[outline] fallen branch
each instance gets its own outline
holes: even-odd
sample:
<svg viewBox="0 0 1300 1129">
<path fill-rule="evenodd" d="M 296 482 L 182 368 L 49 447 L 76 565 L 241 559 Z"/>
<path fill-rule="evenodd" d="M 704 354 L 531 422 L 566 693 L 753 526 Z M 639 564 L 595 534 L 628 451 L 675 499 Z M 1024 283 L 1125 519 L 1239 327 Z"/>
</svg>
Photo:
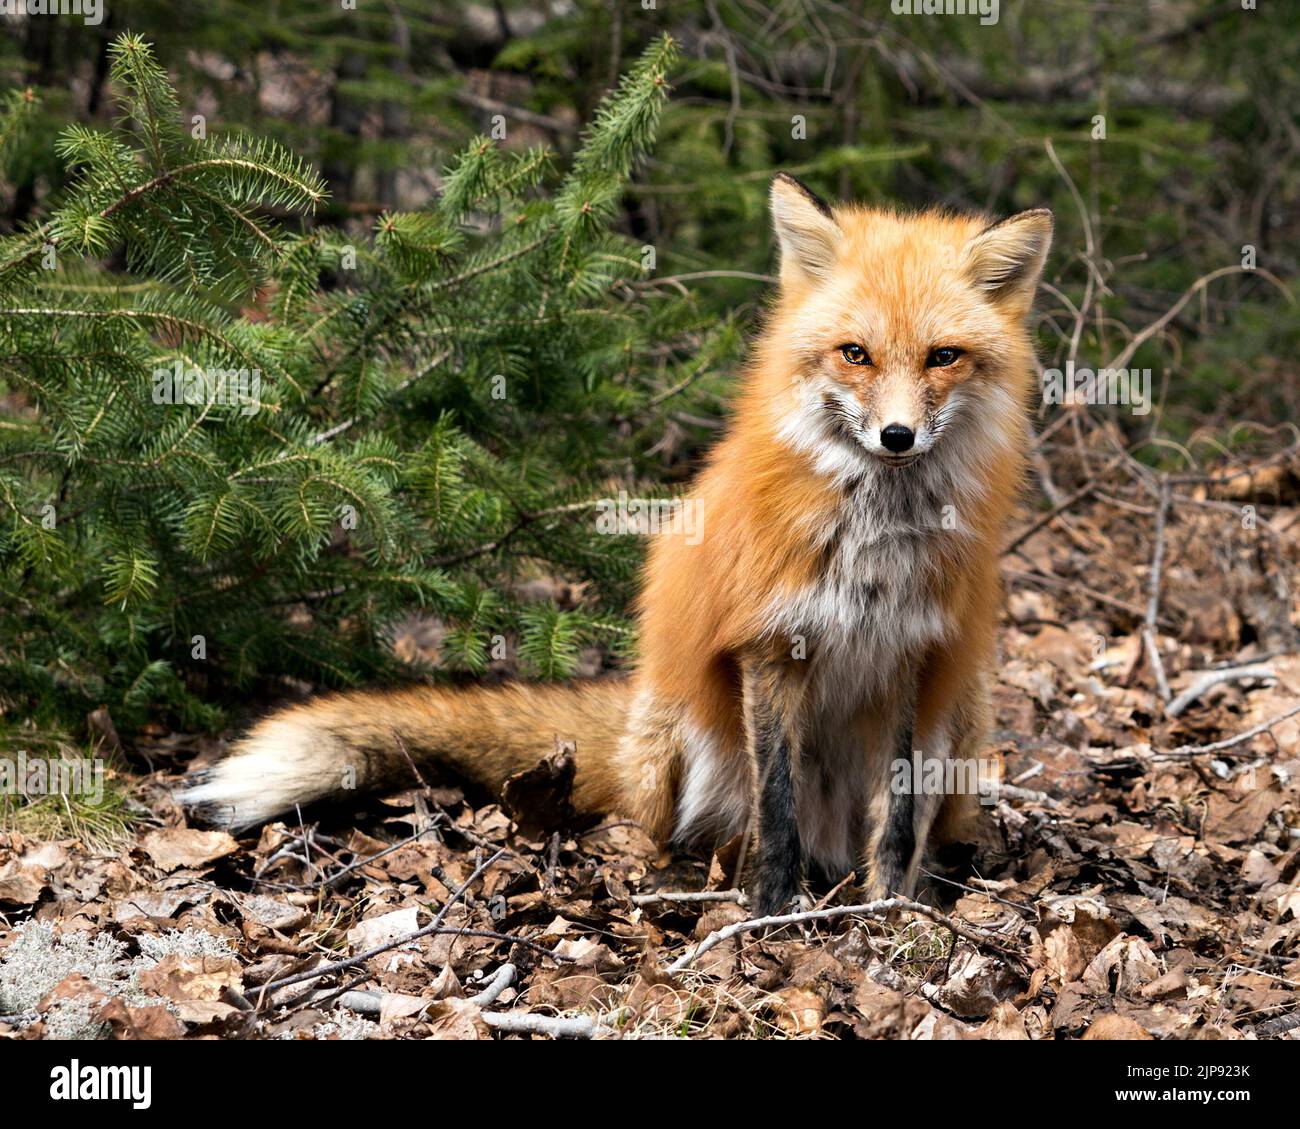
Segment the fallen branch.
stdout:
<svg viewBox="0 0 1300 1129">
<path fill-rule="evenodd" d="M 989 795 L 995 802 L 1000 799 L 1008 799 L 1037 804 L 1052 809 L 1060 809 L 1061 803 L 1047 793 L 1000 782 L 994 782 L 980 789 L 982 795 Z"/>
<path fill-rule="evenodd" d="M 634 895 L 630 898 L 633 904 L 639 906 L 661 903 L 686 903 L 729 902 L 744 905 L 748 903 L 748 897 L 740 890 L 725 890 L 727 891 L 663 892 Z"/>
<path fill-rule="evenodd" d="M 1284 1015 L 1256 1024 L 1254 1028 L 1255 1034 L 1260 1037 L 1270 1038 L 1300 1028 L 1300 1008 Z"/>
<path fill-rule="evenodd" d="M 374 991 L 345 991 L 334 996 L 336 1005 L 341 1008 L 363 1015 L 379 1015 L 381 1010 L 382 993 Z M 317 1006 L 328 1002 L 329 995 L 313 1002 Z"/>
<path fill-rule="evenodd" d="M 1194 296 L 1205 290 L 1209 283 L 1226 276 L 1248 273 L 1264 278 L 1277 288 L 1292 306 L 1297 302 L 1285 285 L 1277 276 L 1266 270 L 1241 266 L 1230 266 L 1220 268 L 1198 278 L 1166 312 L 1133 335 L 1127 342 L 1121 352 L 1101 367 L 1108 369 L 1124 369 L 1141 346 L 1151 337 L 1161 332 L 1168 323 L 1174 319 Z"/>
<path fill-rule="evenodd" d="M 337 1006 L 362 1014 L 380 1014 L 385 992 L 367 990 L 363 991 L 344 991 L 340 993 L 330 993 L 315 1002 L 318 1006 L 332 998 L 337 998 Z M 492 1004 L 515 979 L 517 969 L 513 964 L 507 963 L 502 965 L 483 990 L 477 994 L 466 998 L 467 1002 L 483 1008 Z M 430 1004 L 438 1001 L 430 1000 Z"/>
<path fill-rule="evenodd" d="M 1165 532 L 1168 513 L 1171 501 L 1171 491 L 1167 476 L 1161 477 L 1155 527 L 1153 553 L 1150 571 L 1148 601 L 1142 635 L 1147 656 L 1161 700 L 1166 703 L 1170 702 L 1171 692 L 1157 642 L 1157 624 L 1159 613 L 1160 590 L 1166 541 Z"/>
<path fill-rule="evenodd" d="M 321 889 L 328 889 L 348 875 L 402 848 L 415 842 L 435 828 L 444 817 L 444 813 L 438 812 L 434 817 L 429 826 L 373 854 L 356 860 L 332 874 L 310 882 L 298 883 L 286 883 L 254 877 L 253 881 L 259 884 L 272 886 L 281 890 L 301 891 Z"/>
<path fill-rule="evenodd" d="M 1024 571 L 1004 568 L 1003 575 L 1009 581 L 1039 585 L 1064 590 L 1087 597 L 1101 605 L 1114 608 L 1124 612 L 1132 618 L 1139 621 L 1144 620 L 1144 610 L 1122 600 L 1072 580 L 1036 571 Z"/>
<path fill-rule="evenodd" d="M 517 972 L 515 965 L 508 963 L 501 966 L 482 991 L 468 998 L 468 1002 L 483 1007 L 493 1004 L 505 989 L 513 983 Z"/>
<path fill-rule="evenodd" d="M 365 994 L 353 991 L 369 978 L 371 973 L 367 972 L 333 989 L 310 989 L 286 1001 L 280 1001 L 279 1007 L 291 1011 L 304 1004 L 317 1008 L 323 1008 L 329 1004 L 344 997 Z M 248 1010 L 256 1010 L 249 1004 Z"/>
<path fill-rule="evenodd" d="M 891 897 L 857 905 L 830 907 L 823 909 L 751 919 L 731 924 L 710 934 L 690 952 L 677 959 L 666 970 L 672 975 L 688 968 L 702 955 L 723 942 L 745 933 L 793 924 L 800 924 L 854 915 L 884 919 L 891 910 L 904 909 L 926 917 L 973 944 L 991 949 L 1005 957 L 1019 961 L 1024 959 L 1020 953 L 986 931 L 959 922 L 923 904 L 901 897 Z"/>
<path fill-rule="evenodd" d="M 1002 550 L 1003 556 L 1012 553 L 1035 533 L 1053 521 L 1066 510 L 1096 489 L 1101 483 L 1101 479 L 1118 465 L 1127 456 L 1127 452 L 1122 452 L 1106 464 L 1083 485 L 1060 501 L 1010 540 Z"/>
<path fill-rule="evenodd" d="M 1256 665 L 1225 668 L 1203 672 L 1196 677 L 1186 690 L 1174 697 L 1165 710 L 1167 716 L 1176 718 L 1213 686 L 1226 682 L 1250 679 L 1269 679 L 1276 678 L 1276 673 L 1270 668 Z"/>
<path fill-rule="evenodd" d="M 1153 753 L 1154 759 L 1166 759 L 1210 753 L 1224 752 L 1248 741 L 1254 737 L 1271 730 L 1275 726 L 1300 713 L 1300 704 L 1289 710 L 1265 721 L 1233 737 L 1209 744 L 1197 746 L 1183 746 L 1171 751 Z"/>
<path fill-rule="evenodd" d="M 483 1012 L 481 1018 L 485 1024 L 499 1031 L 514 1034 L 538 1034 L 556 1038 L 590 1039 L 599 1034 L 617 1034 L 617 1029 L 590 1016 L 549 1016 L 526 1012 L 503 1012 L 497 1013 Z"/>
</svg>

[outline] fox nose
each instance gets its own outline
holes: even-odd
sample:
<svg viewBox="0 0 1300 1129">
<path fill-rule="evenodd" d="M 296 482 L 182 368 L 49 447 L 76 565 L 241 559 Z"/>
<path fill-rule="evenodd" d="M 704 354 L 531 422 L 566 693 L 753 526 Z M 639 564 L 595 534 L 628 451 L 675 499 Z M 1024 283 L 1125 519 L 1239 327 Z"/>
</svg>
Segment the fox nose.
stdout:
<svg viewBox="0 0 1300 1129">
<path fill-rule="evenodd" d="M 915 434 L 908 426 L 895 423 L 885 427 L 881 434 L 881 441 L 884 447 L 891 452 L 900 453 L 907 451 L 913 446 L 915 439 Z"/>
</svg>

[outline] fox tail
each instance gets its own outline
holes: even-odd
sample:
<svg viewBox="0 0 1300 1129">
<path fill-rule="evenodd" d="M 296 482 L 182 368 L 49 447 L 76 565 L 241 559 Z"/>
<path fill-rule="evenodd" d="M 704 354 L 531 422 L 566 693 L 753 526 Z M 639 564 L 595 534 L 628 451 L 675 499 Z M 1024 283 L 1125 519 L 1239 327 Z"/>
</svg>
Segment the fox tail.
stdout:
<svg viewBox="0 0 1300 1129">
<path fill-rule="evenodd" d="M 515 685 L 447 690 L 421 687 L 388 691 L 343 692 L 284 708 L 259 721 L 217 764 L 190 775 L 176 797 L 206 823 L 238 829 L 255 826 L 306 804 L 414 784 L 419 766 L 441 765 L 496 793 L 512 774 L 529 768 L 554 751 L 556 738 L 574 741 L 577 751 L 572 804 L 581 813 L 599 813 L 618 807 L 619 791 L 613 761 L 632 700 L 631 684 L 624 679 L 604 679 L 570 686 Z"/>
</svg>

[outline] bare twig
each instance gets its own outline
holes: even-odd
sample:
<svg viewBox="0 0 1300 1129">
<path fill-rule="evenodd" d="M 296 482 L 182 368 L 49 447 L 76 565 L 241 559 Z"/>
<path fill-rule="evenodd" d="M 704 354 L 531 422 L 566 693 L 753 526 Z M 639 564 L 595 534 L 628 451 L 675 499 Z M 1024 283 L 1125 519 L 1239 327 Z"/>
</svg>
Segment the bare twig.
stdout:
<svg viewBox="0 0 1300 1129">
<path fill-rule="evenodd" d="M 1255 1025 L 1254 1029 L 1256 1036 L 1270 1038 L 1300 1028 L 1300 1008 L 1291 1012 Z"/>
<path fill-rule="evenodd" d="M 668 276 L 655 276 L 635 283 L 636 288 L 645 288 L 654 286 L 706 279 L 737 279 L 771 284 L 777 281 L 776 276 L 745 271 L 731 270 L 703 270 Z"/>
<path fill-rule="evenodd" d="M 1003 574 L 1008 580 L 1066 590 L 1086 597 L 1098 603 L 1124 612 L 1133 618 L 1140 621 L 1144 618 L 1144 611 L 1136 606 L 1072 580 L 1037 571 L 1027 571 L 1006 569 Z"/>
<path fill-rule="evenodd" d="M 483 1007 L 493 1004 L 506 988 L 513 983 L 517 972 L 515 965 L 508 963 L 501 966 L 482 991 L 468 998 L 468 1002 Z"/>
<path fill-rule="evenodd" d="M 1270 667 L 1255 665 L 1248 665 L 1204 671 L 1195 678 L 1188 688 L 1177 695 L 1166 708 L 1167 716 L 1176 718 L 1213 686 L 1226 682 L 1253 679 L 1268 679 L 1277 678 L 1275 673 Z"/>
<path fill-rule="evenodd" d="M 1006 957 L 1017 960 L 1023 959 L 1019 952 L 988 932 L 959 922 L 923 904 L 901 897 L 891 897 L 856 905 L 830 907 L 823 909 L 751 919 L 731 924 L 710 934 L 691 951 L 672 963 L 667 971 L 674 974 L 689 968 L 699 957 L 719 944 L 741 934 L 793 924 L 800 924 L 854 915 L 884 919 L 890 910 L 904 909 L 924 916 L 977 946 L 991 949 Z"/>
<path fill-rule="evenodd" d="M 317 1008 L 322 1008 L 339 1000 L 338 1006 L 348 1007 L 352 1010 L 358 1010 L 341 1001 L 346 998 L 363 996 L 369 993 L 353 991 L 361 984 L 371 978 L 371 974 L 366 972 L 336 988 L 323 990 L 311 989 L 280 1003 L 281 1008 L 292 1010 L 302 1003 Z"/>
<path fill-rule="evenodd" d="M 1068 188 L 1080 217 L 1085 238 L 1085 248 L 1082 259 L 1087 269 L 1087 279 L 1083 298 L 1075 312 L 1075 322 L 1071 337 L 1068 357 L 1072 361 L 1077 361 L 1079 346 L 1083 330 L 1098 287 L 1105 293 L 1107 288 L 1097 263 L 1097 248 L 1090 215 L 1076 184 L 1060 160 L 1050 138 L 1045 140 L 1045 147 L 1048 157 Z"/>
<path fill-rule="evenodd" d="M 319 1007 L 333 1000 L 338 1007 L 363 1015 L 378 1015 L 381 1011 L 383 993 L 373 991 L 358 991 L 348 990 L 328 994 L 315 1001 L 314 1005 Z M 319 993 L 309 993 L 315 995 Z"/>
<path fill-rule="evenodd" d="M 394 728 L 389 729 L 419 786 L 422 790 L 427 791 L 429 787 L 412 757 L 406 744 L 398 731 Z"/>
<path fill-rule="evenodd" d="M 743 905 L 748 903 L 748 897 L 740 890 L 727 890 L 725 891 L 665 892 L 634 895 L 630 898 L 634 905 L 641 906 L 662 903 L 687 903 L 728 902 Z"/>
<path fill-rule="evenodd" d="M 287 883 L 258 878 L 252 879 L 259 884 L 272 886 L 282 890 L 304 890 L 327 889 L 349 874 L 374 862 L 414 842 L 434 829 L 441 820 L 445 817 L 445 813 L 437 812 L 429 826 L 371 855 L 360 858 L 345 866 L 331 875 L 307 883 Z"/>
<path fill-rule="evenodd" d="M 1246 742 L 1254 737 L 1270 730 L 1277 725 L 1300 713 L 1300 704 L 1255 726 L 1233 737 L 1209 744 L 1197 746 L 1184 746 L 1165 752 L 1158 752 L 1154 754 L 1155 759 L 1166 759 L 1227 751 Z"/>
<path fill-rule="evenodd" d="M 309 870 L 317 869 L 311 858 L 310 839 L 306 830 L 303 819 L 300 805 L 295 803 L 295 810 L 298 817 L 298 822 L 301 839 L 303 846 L 306 864 Z"/>
<path fill-rule="evenodd" d="M 322 997 L 314 1001 L 317 1007 L 333 1000 L 337 1000 L 337 1006 L 362 1014 L 380 1014 L 385 993 L 380 991 L 351 991 L 352 984 L 326 994 L 310 993 Z M 507 963 L 501 966 L 482 991 L 475 995 L 466 998 L 466 1002 L 484 1007 L 494 1003 L 504 990 L 514 981 L 517 969 L 513 964 Z"/>
<path fill-rule="evenodd" d="M 496 1013 L 484 1012 L 481 1016 L 484 1023 L 498 1031 L 514 1034 L 538 1034 L 556 1038 L 588 1039 L 600 1034 L 617 1034 L 617 1029 L 590 1016 L 549 1016 L 526 1012 L 504 1012 Z"/>
<path fill-rule="evenodd" d="M 1240 274 L 1255 274 L 1264 278 L 1277 288 L 1291 305 L 1295 305 L 1296 301 L 1284 283 L 1275 275 L 1265 269 L 1233 266 L 1220 268 L 1198 278 L 1166 312 L 1133 335 L 1122 350 L 1103 367 L 1109 369 L 1125 368 L 1136 352 L 1148 339 L 1162 331 L 1167 324 L 1175 318 L 1192 298 L 1205 290 L 1209 283 L 1225 276 Z"/>
<path fill-rule="evenodd" d="M 952 879 L 921 866 L 920 873 L 928 878 L 979 896 L 989 901 L 1004 905 L 1029 918 L 1035 917 L 1035 910 L 1031 907 L 1020 904 L 998 896 L 985 889 L 978 888 Z"/>
<path fill-rule="evenodd" d="M 981 789 L 981 795 L 990 795 L 995 801 L 1001 799 L 1016 800 L 1021 802 L 1034 803 L 1052 809 L 1060 809 L 1060 802 L 1045 792 L 1025 788 L 1010 784 L 999 782 L 992 782 Z"/>
<path fill-rule="evenodd" d="M 1098 487 L 1102 477 L 1116 467 L 1124 458 L 1127 453 L 1121 453 L 1106 464 L 1093 476 L 1079 488 L 1062 499 L 1048 511 L 1033 522 L 1006 544 L 1002 551 L 1004 555 L 1013 552 L 1036 532 L 1056 519 L 1062 513 Z"/>
<path fill-rule="evenodd" d="M 843 889 L 857 878 L 856 870 L 851 870 L 822 897 L 818 901 L 812 908 L 821 909 L 830 904 L 839 893 Z"/>
<path fill-rule="evenodd" d="M 1167 476 L 1161 477 L 1155 528 L 1153 553 L 1148 588 L 1148 601 L 1142 635 L 1148 659 L 1162 702 L 1169 703 L 1171 694 L 1157 642 L 1157 626 L 1159 614 L 1160 590 L 1166 541 L 1165 532 L 1171 497 L 1170 485 Z"/>
<path fill-rule="evenodd" d="M 501 114 L 509 118 L 558 134 L 567 135 L 576 133 L 578 129 L 575 125 L 552 116 L 536 112 L 464 89 L 450 91 L 450 96 L 465 104 L 490 113 Z"/>
</svg>

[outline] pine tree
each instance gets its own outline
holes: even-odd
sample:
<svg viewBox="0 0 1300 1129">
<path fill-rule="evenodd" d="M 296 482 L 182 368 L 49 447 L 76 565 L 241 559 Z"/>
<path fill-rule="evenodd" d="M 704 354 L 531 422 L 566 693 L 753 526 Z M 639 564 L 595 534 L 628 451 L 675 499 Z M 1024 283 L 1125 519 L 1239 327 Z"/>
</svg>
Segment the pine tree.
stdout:
<svg viewBox="0 0 1300 1129">
<path fill-rule="evenodd" d="M 598 535 L 592 504 L 618 489 L 636 490 L 655 470 L 639 453 L 663 426 L 664 388 L 709 388 L 711 360 L 735 343 L 729 324 L 709 324 L 691 303 L 646 286 L 642 248 L 610 230 L 629 177 L 652 144 L 675 51 L 666 37 L 652 44 L 600 106 L 566 172 L 545 149 L 511 151 L 476 137 L 447 168 L 438 200 L 424 211 L 382 214 L 366 239 L 309 222 L 327 195 L 320 176 L 277 143 L 238 136 L 191 137 L 164 71 L 143 39 L 126 34 L 113 43 L 110 81 L 121 113 L 114 129 L 67 128 L 54 143 L 71 176 L 50 216 L 0 241 L 0 687 L 6 712 L 66 720 L 106 704 L 120 727 L 167 714 L 180 725 L 215 725 L 230 691 L 283 675 L 335 686 L 396 673 L 384 636 L 394 618 L 418 606 L 446 621 L 445 666 L 480 673 L 501 637 L 516 637 L 525 670 L 542 677 L 566 676 L 586 641 L 623 652 L 632 640 L 625 612 L 640 554 L 636 539 Z M 539 573 L 591 581 L 581 609 L 521 603 L 516 581 Z M 33 120 L 34 99 L 21 91 L 5 100 L 2 137 L 9 143 Z"/>
</svg>

